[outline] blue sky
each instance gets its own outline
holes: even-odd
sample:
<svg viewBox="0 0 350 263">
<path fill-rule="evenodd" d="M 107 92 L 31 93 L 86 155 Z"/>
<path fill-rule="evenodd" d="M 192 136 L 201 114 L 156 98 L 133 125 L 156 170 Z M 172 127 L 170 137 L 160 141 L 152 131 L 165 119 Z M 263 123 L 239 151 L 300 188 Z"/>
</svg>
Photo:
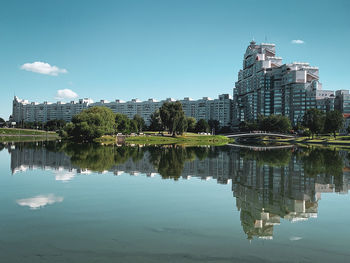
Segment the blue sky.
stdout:
<svg viewBox="0 0 350 263">
<path fill-rule="evenodd" d="M 89 97 L 96 101 L 102 99 L 112 100 L 117 99 L 129 100 L 133 98 L 145 99 L 150 98 L 162 99 L 171 97 L 179 99 L 185 97 L 200 98 L 204 96 L 215 97 L 219 94 L 232 92 L 246 47 L 253 37 L 257 42 L 276 43 L 277 55 L 283 57 L 283 62 L 304 61 L 320 68 L 320 79 L 324 89 L 350 89 L 348 77 L 350 55 L 348 51 L 350 36 L 350 1 L 253 1 L 206 1 L 202 0 L 170 1 L 163 0 L 155 1 L 105 1 L 71 0 L 31 1 L 1 0 L 0 5 L 0 116 L 7 119 L 11 112 L 13 95 L 32 101 L 56 101 L 58 97 L 66 97 L 67 101 L 77 93 L 78 98 Z M 303 44 L 293 44 L 291 40 L 303 40 Z M 61 91 L 58 95 L 57 91 L 68 89 L 74 92 Z"/>
</svg>

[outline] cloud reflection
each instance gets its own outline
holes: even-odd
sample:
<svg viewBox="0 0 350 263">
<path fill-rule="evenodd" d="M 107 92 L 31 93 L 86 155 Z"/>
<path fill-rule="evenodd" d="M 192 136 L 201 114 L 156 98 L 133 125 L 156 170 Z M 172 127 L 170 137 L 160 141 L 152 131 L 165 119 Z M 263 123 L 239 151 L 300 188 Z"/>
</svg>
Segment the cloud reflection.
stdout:
<svg viewBox="0 0 350 263">
<path fill-rule="evenodd" d="M 290 241 L 297 241 L 302 239 L 302 237 L 298 237 L 296 236 L 294 237 L 290 237 Z"/>
<path fill-rule="evenodd" d="M 67 171 L 63 170 L 61 171 L 56 171 L 54 172 L 55 176 L 55 180 L 57 181 L 61 181 L 66 182 L 71 180 L 75 177 L 76 173 L 73 171 Z"/>
<path fill-rule="evenodd" d="M 65 199 L 64 198 L 59 196 L 55 196 L 54 194 L 49 194 L 45 195 L 38 195 L 30 198 L 20 199 L 19 199 L 15 202 L 21 206 L 27 206 L 34 210 L 44 207 L 47 205 L 48 205 L 61 202 Z"/>
</svg>

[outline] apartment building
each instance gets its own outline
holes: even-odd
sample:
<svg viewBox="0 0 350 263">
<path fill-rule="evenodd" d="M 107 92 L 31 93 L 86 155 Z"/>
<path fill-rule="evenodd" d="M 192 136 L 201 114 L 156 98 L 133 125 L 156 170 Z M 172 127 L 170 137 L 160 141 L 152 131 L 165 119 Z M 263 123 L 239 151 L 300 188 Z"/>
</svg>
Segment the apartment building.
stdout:
<svg viewBox="0 0 350 263">
<path fill-rule="evenodd" d="M 44 102 L 42 103 L 30 102 L 26 100 L 22 100 L 15 96 L 13 102 L 13 111 L 11 120 L 18 123 L 22 122 L 45 122 L 50 120 L 61 119 L 69 122 L 74 115 L 89 107 L 96 106 L 104 106 L 109 108 L 115 113 L 119 113 L 127 115 L 131 120 L 136 114 L 141 116 L 145 121 L 146 125 L 150 125 L 150 116 L 166 102 L 174 102 L 177 101 L 169 97 L 166 100 L 158 101 L 154 99 L 148 99 L 147 101 L 143 101 L 136 99 L 129 101 L 116 100 L 111 102 L 104 100 L 95 103 L 90 99 L 81 99 L 77 102 L 72 101 L 68 103 L 57 102 L 55 103 Z M 201 119 L 209 120 L 211 119 L 219 121 L 221 127 L 231 125 L 232 118 L 233 102 L 229 94 L 222 94 L 216 99 L 212 99 L 208 97 L 204 97 L 198 100 L 194 100 L 190 98 L 185 98 L 181 101 L 186 117 L 193 117 L 198 120 Z"/>
<path fill-rule="evenodd" d="M 334 91 L 330 90 L 322 90 L 322 85 L 319 81 L 319 69 L 303 62 L 295 62 L 288 64 L 283 64 L 281 57 L 276 56 L 275 44 L 263 43 L 259 45 L 252 41 L 245 51 L 243 62 L 243 67 L 238 74 L 238 79 L 233 90 L 234 104 L 233 122 L 236 126 L 242 121 L 250 121 L 257 120 L 259 115 L 267 116 L 271 114 L 282 115 L 289 117 L 292 123 L 296 124 L 301 121 L 307 109 L 313 108 L 317 108 L 325 112 L 334 109 L 334 102 L 335 98 Z"/>
<path fill-rule="evenodd" d="M 78 113 L 85 109 L 92 103 L 92 99 L 80 99 L 76 102 L 72 101 L 68 103 L 63 103 L 59 101 L 55 103 L 46 102 L 40 103 L 34 102 L 30 102 L 27 100 L 23 100 L 15 96 L 13 102 L 13 109 L 12 113 L 11 120 L 18 123 L 23 122 L 46 122 L 46 121 L 59 119 L 64 120 L 67 122 L 71 121 L 72 117 L 73 116 Z"/>
<path fill-rule="evenodd" d="M 350 97 L 349 90 L 337 90 L 335 93 L 335 101 L 334 106 L 336 110 L 338 110 L 344 114 L 350 114 Z"/>
</svg>

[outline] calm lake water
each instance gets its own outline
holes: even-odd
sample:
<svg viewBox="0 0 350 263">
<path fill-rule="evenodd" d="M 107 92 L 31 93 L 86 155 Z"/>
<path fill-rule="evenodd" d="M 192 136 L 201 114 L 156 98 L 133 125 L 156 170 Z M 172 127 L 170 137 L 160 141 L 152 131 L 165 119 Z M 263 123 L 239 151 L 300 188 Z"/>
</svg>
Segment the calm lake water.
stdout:
<svg viewBox="0 0 350 263">
<path fill-rule="evenodd" d="M 337 151 L 321 148 L 249 149 L 230 146 L 218 147 L 106 147 L 94 145 L 75 146 L 55 142 L 26 143 L 0 144 L 0 262 L 189 262 L 350 262 L 350 168 L 348 151 Z"/>
</svg>

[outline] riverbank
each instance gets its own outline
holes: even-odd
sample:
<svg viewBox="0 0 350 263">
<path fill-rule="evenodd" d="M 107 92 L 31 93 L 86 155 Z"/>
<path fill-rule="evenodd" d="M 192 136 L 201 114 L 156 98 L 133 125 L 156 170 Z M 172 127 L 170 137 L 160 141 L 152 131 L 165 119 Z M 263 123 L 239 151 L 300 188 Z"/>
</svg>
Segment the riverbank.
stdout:
<svg viewBox="0 0 350 263">
<path fill-rule="evenodd" d="M 186 133 L 183 135 L 174 137 L 167 135 L 162 136 L 155 133 L 150 133 L 152 134 L 147 134 L 139 136 L 126 136 L 124 142 L 128 144 L 143 144 L 152 145 L 173 144 L 196 145 L 225 145 L 228 143 L 233 142 L 233 140 L 221 135 L 202 135 L 191 133 Z M 116 136 L 104 136 L 96 140 L 96 142 L 107 144 L 116 144 Z"/>
<path fill-rule="evenodd" d="M 59 138 L 58 134 L 55 132 L 50 132 L 38 130 L 29 129 L 7 128 L 0 128 L 0 142 L 17 141 L 26 141 L 47 140 L 54 140 Z"/>
<path fill-rule="evenodd" d="M 260 141 L 267 142 L 281 143 L 298 144 L 310 144 L 328 146 L 340 146 L 344 147 L 345 146 L 350 147 L 350 136 L 337 136 L 336 138 L 329 136 L 318 136 L 313 139 L 308 137 L 299 137 L 291 139 L 287 139 L 281 138 L 278 139 L 274 138 L 273 139 L 269 138 L 264 138 Z"/>
</svg>

